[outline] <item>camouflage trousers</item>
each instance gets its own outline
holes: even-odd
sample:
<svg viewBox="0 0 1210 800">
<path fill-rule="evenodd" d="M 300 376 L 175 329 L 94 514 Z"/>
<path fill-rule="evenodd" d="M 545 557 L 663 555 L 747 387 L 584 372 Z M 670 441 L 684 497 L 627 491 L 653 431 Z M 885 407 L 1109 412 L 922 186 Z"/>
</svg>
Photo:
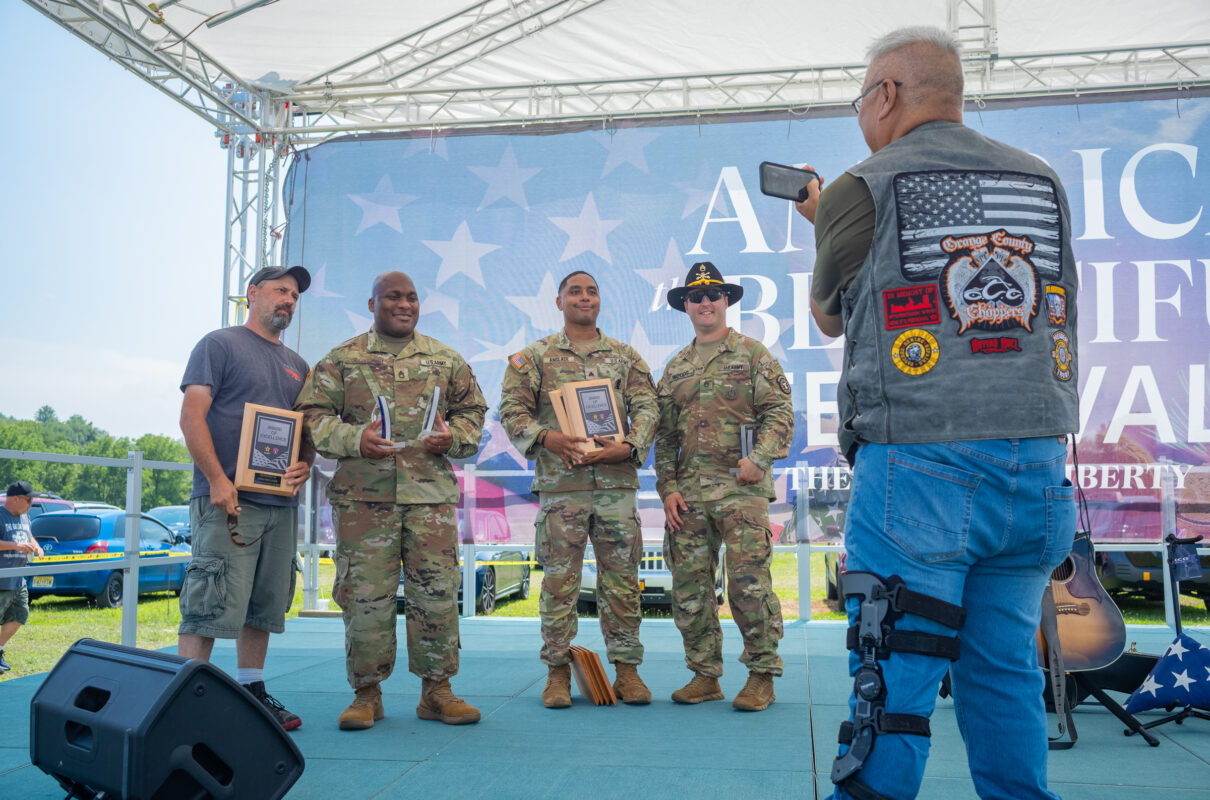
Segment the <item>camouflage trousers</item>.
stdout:
<svg viewBox="0 0 1210 800">
<path fill-rule="evenodd" d="M 544 642 L 539 659 L 550 666 L 570 663 L 570 646 L 578 631 L 577 606 L 586 544 L 591 539 L 596 563 L 599 620 L 609 662 L 642 663 L 644 650 L 638 638 L 641 619 L 638 568 L 642 553 L 641 528 L 635 503 L 635 491 L 626 489 L 540 492 L 541 506 L 535 522 L 538 559 L 544 569 L 540 600 L 541 631 Z"/>
<path fill-rule="evenodd" d="M 420 677 L 437 680 L 457 674 L 460 648 L 457 597 L 460 582 L 455 508 L 449 504 L 405 504 L 335 500 L 331 501 L 337 534 L 336 567 L 333 598 L 342 610 L 345 633 L 347 679 L 354 690 L 383 681 L 392 674 L 396 658 L 396 596 L 402 560 L 409 670 Z"/>
<path fill-rule="evenodd" d="M 664 559 L 673 576 L 672 606 L 676 625 L 682 634 L 689 670 L 718 678 L 723 672 L 721 628 L 718 617 L 718 604 L 714 589 L 719 560 L 720 545 L 725 545 L 727 593 L 732 613 L 745 644 L 740 660 L 750 671 L 778 676 L 783 673 L 783 662 L 776 650 L 784 632 L 779 600 L 773 590 L 771 574 L 772 546 L 766 498 L 737 496 L 717 501 L 687 501 L 689 509 L 680 513 L 684 524 L 679 531 L 665 530 Z"/>
</svg>

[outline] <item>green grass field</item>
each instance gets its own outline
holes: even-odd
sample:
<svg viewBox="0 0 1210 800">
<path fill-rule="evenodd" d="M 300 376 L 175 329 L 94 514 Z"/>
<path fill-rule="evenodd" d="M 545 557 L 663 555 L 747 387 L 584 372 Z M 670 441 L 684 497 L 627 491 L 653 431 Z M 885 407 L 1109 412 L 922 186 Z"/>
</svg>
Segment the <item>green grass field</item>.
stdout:
<svg viewBox="0 0 1210 800">
<path fill-rule="evenodd" d="M 32 601 L 30 619 L 8 644 L 4 653 L 13 670 L 0 676 L 0 681 L 48 671 L 72 643 L 85 637 L 118 642 L 121 630 L 121 609 L 98 609 L 82 598 L 64 598 L 50 596 Z M 137 646 L 147 649 L 158 649 L 175 645 L 180 618 L 177 598 L 169 592 L 142 596 L 139 602 Z M 797 579 L 797 557 L 795 553 L 779 552 L 774 555 L 773 570 L 774 587 L 782 603 L 785 619 L 798 619 L 800 606 Z M 822 552 L 811 555 L 811 606 L 814 619 L 844 619 L 838 608 L 824 599 L 824 564 Z M 1164 604 L 1131 598 L 1116 598 L 1127 623 L 1164 624 Z M 533 573 L 531 597 L 526 600 L 511 598 L 499 600 L 494 616 L 537 617 L 541 571 Z M 1210 625 L 1210 618 L 1202 601 L 1191 597 L 1182 597 L 1182 619 L 1188 625 Z M 334 571 L 332 564 L 320 562 L 320 597 L 329 597 Z M 668 609 L 644 609 L 644 616 L 650 618 L 670 618 Z M 300 585 L 289 617 L 297 616 L 302 607 L 302 590 Z M 720 615 L 730 618 L 730 610 L 724 605 Z"/>
</svg>

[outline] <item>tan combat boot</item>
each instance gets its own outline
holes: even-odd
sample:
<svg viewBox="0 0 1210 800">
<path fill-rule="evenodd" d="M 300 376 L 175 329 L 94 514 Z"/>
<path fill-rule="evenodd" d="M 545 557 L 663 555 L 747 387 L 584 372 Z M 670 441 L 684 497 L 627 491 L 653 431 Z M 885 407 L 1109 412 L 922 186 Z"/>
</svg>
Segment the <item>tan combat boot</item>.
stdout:
<svg viewBox="0 0 1210 800">
<path fill-rule="evenodd" d="M 548 678 L 542 694 L 543 705 L 547 708 L 565 708 L 571 706 L 570 689 L 571 674 L 569 664 L 548 667 Z"/>
<path fill-rule="evenodd" d="M 383 705 L 380 685 L 376 683 L 369 686 L 362 687 L 356 690 L 356 696 L 352 703 L 340 714 L 338 721 L 339 728 L 343 730 L 355 730 L 372 728 L 376 721 L 383 719 L 385 715 Z"/>
<path fill-rule="evenodd" d="M 613 685 L 613 689 L 618 699 L 627 704 L 641 705 L 650 704 L 653 695 L 637 674 L 637 665 L 619 662 L 615 662 L 616 679 Z"/>
<path fill-rule="evenodd" d="M 687 685 L 674 692 L 671 697 L 674 702 L 685 704 L 696 704 L 704 702 L 724 699 L 724 695 L 716 678 L 696 673 Z"/>
<path fill-rule="evenodd" d="M 474 707 L 452 694 L 449 678 L 439 680 L 423 679 L 420 700 L 416 710 L 417 716 L 422 720 L 439 721 L 451 725 L 475 723 L 480 720 L 480 712 Z"/>
<path fill-rule="evenodd" d="M 750 672 L 749 677 L 744 687 L 733 701 L 733 707 L 738 710 L 747 711 L 764 711 L 775 699 L 773 684 L 773 676 L 765 673 Z"/>
</svg>

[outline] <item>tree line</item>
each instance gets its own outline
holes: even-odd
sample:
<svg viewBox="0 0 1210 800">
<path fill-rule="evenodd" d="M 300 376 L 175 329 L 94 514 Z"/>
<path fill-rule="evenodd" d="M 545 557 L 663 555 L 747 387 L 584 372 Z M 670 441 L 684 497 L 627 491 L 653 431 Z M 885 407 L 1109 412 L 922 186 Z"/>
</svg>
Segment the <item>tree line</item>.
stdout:
<svg viewBox="0 0 1210 800">
<path fill-rule="evenodd" d="M 64 421 L 59 420 L 53 407 L 43 405 L 32 420 L 20 420 L 0 414 L 0 449 L 31 451 L 115 458 L 125 458 L 130 450 L 141 450 L 146 460 L 188 463 L 190 459 L 187 449 L 181 442 L 160 435 L 146 434 L 136 439 L 112 436 L 77 414 Z M 7 459 L 0 458 L 0 491 L 15 480 L 29 480 L 36 491 L 51 492 L 70 500 L 101 501 L 125 508 L 126 499 L 126 470 L 120 468 Z M 147 469 L 143 472 L 142 501 L 143 510 L 164 505 L 187 504 L 191 492 L 192 476 L 190 471 Z"/>
</svg>

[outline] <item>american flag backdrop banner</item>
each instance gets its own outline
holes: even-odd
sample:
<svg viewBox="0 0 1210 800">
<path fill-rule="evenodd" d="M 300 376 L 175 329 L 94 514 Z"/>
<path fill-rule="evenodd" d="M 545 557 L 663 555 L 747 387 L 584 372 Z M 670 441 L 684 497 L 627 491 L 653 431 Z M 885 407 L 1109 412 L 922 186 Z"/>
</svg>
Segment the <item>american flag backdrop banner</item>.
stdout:
<svg viewBox="0 0 1210 800">
<path fill-rule="evenodd" d="M 1030 259 L 1041 276 L 1053 280 L 1059 277 L 1061 269 L 1060 252 L 1061 222 L 1055 188 L 1050 181 L 1038 176 L 1013 173 L 954 171 L 932 171 L 902 174 L 896 177 L 894 187 L 900 223 L 901 270 L 906 279 L 916 281 L 936 279 L 948 261 L 948 256 L 937 246 L 940 238 L 973 234 L 987 234 L 1002 228 L 1015 236 L 1028 236 L 1035 246 Z"/>
<path fill-rule="evenodd" d="M 497 419 L 501 380 L 511 357 L 527 343 L 558 330 L 563 320 L 555 305 L 557 283 L 580 268 L 596 276 L 601 289 L 600 329 L 638 349 L 658 380 L 668 359 L 693 339 L 689 319 L 664 301 L 696 261 L 710 261 L 745 293 L 728 311 L 728 324 L 763 343 L 783 365 L 792 388 L 796 425 L 789 456 L 776 467 L 800 467 L 796 477 L 777 472 L 776 534 L 802 484 L 827 491 L 847 488 L 847 467 L 838 460 L 836 397 L 845 344 L 821 334 L 809 314 L 815 255 L 813 227 L 788 202 L 759 194 L 759 163 L 809 164 L 829 181 L 870 155 L 854 117 L 813 110 L 787 117 L 697 124 L 698 120 L 542 126 L 450 136 L 439 130 L 408 135 L 344 137 L 316 145 L 295 158 L 283 185 L 285 263 L 307 266 L 314 279 L 295 316 L 288 342 L 312 365 L 333 347 L 370 327 L 367 299 L 375 274 L 397 268 L 411 274 L 422 302 L 417 330 L 457 348 L 473 369 L 489 405 L 482 447 L 471 461 L 483 476 L 494 470 L 525 474 L 531 464 L 510 445 Z M 1210 169 L 1202 168 L 1210 143 L 1210 98 L 1182 98 L 1179 113 L 1170 97 L 1089 104 L 984 108 L 966 119 L 973 129 L 1039 156 L 1057 172 L 1068 195 L 1078 278 L 1082 488 L 1111 496 L 1158 498 L 1158 480 L 1175 465 L 1206 465 L 1209 448 L 1210 284 Z M 937 280 L 945 261 L 940 239 L 965 232 L 986 236 L 1000 229 L 1034 243 L 1030 259 L 1042 280 L 1057 278 L 1060 231 L 1055 186 L 1020 174 L 941 171 L 904 176 L 896 189 L 904 218 L 903 263 L 915 285 Z M 658 498 L 640 498 L 640 514 L 662 536 Z M 1177 491 L 1202 491 L 1210 503 L 1210 482 L 1182 472 Z M 528 477 L 500 481 L 505 498 L 527 493 Z M 841 524 L 812 518 L 812 536 Z M 652 494 L 653 478 L 641 476 L 642 493 Z"/>
</svg>

